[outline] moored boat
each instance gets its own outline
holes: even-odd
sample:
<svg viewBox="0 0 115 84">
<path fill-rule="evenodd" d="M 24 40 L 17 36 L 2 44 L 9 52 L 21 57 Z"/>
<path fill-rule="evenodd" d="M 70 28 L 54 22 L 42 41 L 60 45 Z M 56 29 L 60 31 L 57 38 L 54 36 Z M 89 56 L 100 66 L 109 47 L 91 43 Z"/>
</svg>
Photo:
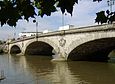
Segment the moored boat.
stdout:
<svg viewBox="0 0 115 84">
<path fill-rule="evenodd" d="M 4 72 L 5 71 L 1 71 L 0 77 L 0 81 L 5 79 Z"/>
</svg>

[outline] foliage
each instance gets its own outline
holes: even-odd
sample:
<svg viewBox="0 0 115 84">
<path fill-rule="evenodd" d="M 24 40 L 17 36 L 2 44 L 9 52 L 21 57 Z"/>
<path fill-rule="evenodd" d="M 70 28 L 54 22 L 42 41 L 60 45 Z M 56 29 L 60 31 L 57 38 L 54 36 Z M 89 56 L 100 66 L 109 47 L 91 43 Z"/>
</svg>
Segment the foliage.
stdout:
<svg viewBox="0 0 115 84">
<path fill-rule="evenodd" d="M 64 15 L 65 11 L 66 11 L 72 15 L 73 9 L 73 5 L 74 7 L 75 3 L 78 3 L 78 0 L 4 0 L 0 1 L 0 22 L 2 27 L 5 24 L 7 24 L 11 26 L 16 26 L 16 22 L 20 19 L 24 19 L 22 17 L 28 21 L 28 20 L 31 16 L 33 19 L 35 15 L 37 15 L 35 11 L 35 6 L 38 10 L 38 16 L 44 17 L 43 16 L 45 15 L 50 16 L 52 12 L 53 12 L 57 11 L 57 7 L 58 9 L 59 7 Z M 95 1 L 103 1 L 101 0 L 92 0 Z"/>
<path fill-rule="evenodd" d="M 95 14 L 98 16 L 96 17 L 95 22 L 99 23 L 97 24 L 102 23 L 100 24 L 107 23 L 113 23 L 111 22 L 115 21 L 115 12 L 111 12 L 108 10 L 107 10 L 105 15 L 105 11 L 101 11 Z"/>
<path fill-rule="evenodd" d="M 0 40 L 0 45 L 5 43 L 5 41 Z"/>
<path fill-rule="evenodd" d="M 16 23 L 20 18 L 21 20 L 23 15 L 25 20 L 26 18 L 27 22 L 29 17 L 34 17 L 34 15 L 36 15 L 34 8 L 31 3 L 30 0 L 13 0 L 11 1 L 7 0 L 3 0 L 5 1 L 0 1 L 0 8 L 1 6 L 0 13 L 0 18 L 1 26 L 7 23 L 8 25 L 12 26 L 16 26 Z"/>
</svg>

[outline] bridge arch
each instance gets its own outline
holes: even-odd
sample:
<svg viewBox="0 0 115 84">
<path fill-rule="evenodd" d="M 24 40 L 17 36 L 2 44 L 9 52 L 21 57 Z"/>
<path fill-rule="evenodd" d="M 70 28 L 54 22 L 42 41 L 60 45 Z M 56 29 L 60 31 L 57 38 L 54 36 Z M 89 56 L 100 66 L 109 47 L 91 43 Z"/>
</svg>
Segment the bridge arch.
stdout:
<svg viewBox="0 0 115 84">
<path fill-rule="evenodd" d="M 74 41 L 70 44 L 67 50 L 68 55 L 67 58 L 67 59 L 74 60 L 93 60 L 94 62 L 94 59 L 98 61 L 102 61 L 103 59 L 106 60 L 109 58 L 107 57 L 110 52 L 114 49 L 115 49 L 115 43 L 114 45 L 115 41 L 115 35 L 107 33 L 106 34 L 102 33 L 103 34 L 98 34 L 88 35 L 86 39 L 86 36 L 85 38 L 81 38 Z M 91 56 L 92 54 L 96 56 L 90 57 L 88 56 Z M 101 60 L 101 56 L 100 58 L 99 55 L 103 55 L 102 58 Z"/>
<path fill-rule="evenodd" d="M 28 42 L 25 46 L 24 54 L 26 55 L 27 54 L 34 54 L 32 55 L 36 54 L 37 56 L 37 54 L 44 55 L 49 55 L 58 54 L 59 53 L 59 49 L 57 45 L 55 43 L 48 39 L 44 38 L 41 39 L 40 37 L 36 42 L 36 40 L 32 40 Z M 32 52 L 29 51 L 33 50 L 32 51 Z M 34 49 L 32 49 L 33 47 Z M 35 48 L 36 48 L 37 49 L 35 49 Z M 52 51 L 53 51 L 53 52 L 52 53 Z"/>
<path fill-rule="evenodd" d="M 10 51 L 10 54 L 17 54 L 21 53 L 21 47 L 18 45 L 15 45 L 11 46 L 9 53 Z"/>
</svg>

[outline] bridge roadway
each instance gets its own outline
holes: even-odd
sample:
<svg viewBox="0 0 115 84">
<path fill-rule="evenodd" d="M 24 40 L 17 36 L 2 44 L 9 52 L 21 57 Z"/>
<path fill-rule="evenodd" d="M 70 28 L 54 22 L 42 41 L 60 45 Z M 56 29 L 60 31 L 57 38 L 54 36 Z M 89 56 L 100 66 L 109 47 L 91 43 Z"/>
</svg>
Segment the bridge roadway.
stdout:
<svg viewBox="0 0 115 84">
<path fill-rule="evenodd" d="M 23 55 L 47 55 L 52 56 L 52 60 L 88 60 L 102 61 L 106 61 L 109 57 L 110 52 L 115 50 L 115 24 L 104 24 L 105 25 L 86 26 L 88 27 L 75 28 L 67 30 L 57 31 L 40 34 L 38 36 L 34 36 L 26 38 L 22 38 L 24 39 L 14 41 L 7 43 L 7 51 L 12 54 L 13 53 L 19 54 L 19 53 Z"/>
</svg>

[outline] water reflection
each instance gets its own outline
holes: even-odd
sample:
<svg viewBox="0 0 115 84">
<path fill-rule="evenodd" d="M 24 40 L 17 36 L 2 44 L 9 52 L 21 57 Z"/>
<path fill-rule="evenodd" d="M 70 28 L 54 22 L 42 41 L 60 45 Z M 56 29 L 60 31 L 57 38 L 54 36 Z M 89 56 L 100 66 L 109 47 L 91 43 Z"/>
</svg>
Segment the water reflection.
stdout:
<svg viewBox="0 0 115 84">
<path fill-rule="evenodd" d="M 51 62 L 51 57 L 37 56 L 19 56 L 13 55 L 15 56 L 5 55 L 0 55 L 0 69 L 4 70 L 6 78 L 6 79 L 0 82 L 0 84 L 114 84 L 115 80 L 114 81 L 115 75 L 115 63 L 111 63 L 95 62 L 72 61 L 70 62 Z"/>
<path fill-rule="evenodd" d="M 114 81 L 115 75 L 115 64 L 108 63 L 94 62 L 70 62 L 69 61 L 68 66 L 71 71 L 71 72 L 74 76 L 75 77 L 76 76 L 80 78 L 82 82 L 83 81 L 84 81 L 88 83 L 89 84 L 114 84 L 115 80 Z"/>
</svg>

